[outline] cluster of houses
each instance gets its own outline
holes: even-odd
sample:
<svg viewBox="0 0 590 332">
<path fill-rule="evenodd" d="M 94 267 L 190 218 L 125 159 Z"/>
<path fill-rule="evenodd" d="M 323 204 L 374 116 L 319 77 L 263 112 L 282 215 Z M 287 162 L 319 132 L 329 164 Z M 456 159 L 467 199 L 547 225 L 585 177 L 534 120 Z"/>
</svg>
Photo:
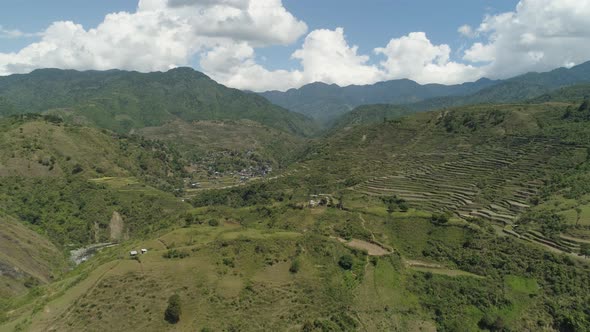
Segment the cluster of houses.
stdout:
<svg viewBox="0 0 590 332">
<path fill-rule="evenodd" d="M 135 250 L 133 250 L 129 252 L 131 257 L 134 257 L 139 255 L 139 253 L 144 254 L 148 252 L 148 250 L 146 249 L 141 249 L 139 252 Z"/>
<path fill-rule="evenodd" d="M 325 206 L 331 203 L 331 196 L 326 194 L 319 194 L 317 195 L 310 195 L 311 200 L 310 198 L 309 204 L 308 204 L 310 208 L 314 208 L 320 206 Z"/>
</svg>

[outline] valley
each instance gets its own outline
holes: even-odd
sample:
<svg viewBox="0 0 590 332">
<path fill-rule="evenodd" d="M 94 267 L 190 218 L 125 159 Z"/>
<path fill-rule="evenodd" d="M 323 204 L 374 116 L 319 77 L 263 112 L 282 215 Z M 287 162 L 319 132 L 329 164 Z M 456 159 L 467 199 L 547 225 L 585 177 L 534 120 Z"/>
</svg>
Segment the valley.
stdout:
<svg viewBox="0 0 590 332">
<path fill-rule="evenodd" d="M 589 304 L 590 182 L 590 113 L 583 86 L 552 90 L 551 94 L 509 103 L 469 104 L 419 113 L 400 105 L 367 105 L 347 113 L 322 132 L 313 120 L 275 106 L 255 95 L 226 88 L 191 70 L 176 69 L 167 73 L 141 74 L 118 71 L 102 73 L 43 71 L 11 79 L 22 83 L 0 83 L 0 94 L 13 106 L 0 117 L 0 273 L 0 331 L 262 331 L 583 331 L 590 325 Z M 157 105 L 177 103 L 175 107 L 146 106 L 148 93 L 133 85 L 159 86 Z M 33 99 L 26 80 L 34 81 L 56 99 Z M 181 103 L 175 81 L 190 85 L 192 108 Z M 172 302 L 179 301 L 179 319 L 172 322 L 167 313 Z M 81 93 L 68 86 L 71 79 L 88 90 Z M 125 97 L 115 98 L 115 89 L 125 88 Z M 96 105 L 107 113 L 89 111 L 90 104 Z"/>
</svg>

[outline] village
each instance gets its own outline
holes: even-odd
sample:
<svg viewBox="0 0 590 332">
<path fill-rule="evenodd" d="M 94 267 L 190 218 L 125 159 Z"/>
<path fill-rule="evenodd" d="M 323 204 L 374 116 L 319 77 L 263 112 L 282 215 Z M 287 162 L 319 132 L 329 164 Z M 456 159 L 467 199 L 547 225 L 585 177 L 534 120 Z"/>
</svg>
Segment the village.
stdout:
<svg viewBox="0 0 590 332">
<path fill-rule="evenodd" d="M 244 152 L 230 151 L 218 151 L 197 159 L 188 167 L 184 168 L 190 176 L 184 178 L 184 186 L 183 190 L 189 192 L 207 189 L 223 188 L 242 184 L 254 179 L 265 178 L 273 172 L 273 167 L 271 162 L 264 159 L 251 149 Z"/>
</svg>

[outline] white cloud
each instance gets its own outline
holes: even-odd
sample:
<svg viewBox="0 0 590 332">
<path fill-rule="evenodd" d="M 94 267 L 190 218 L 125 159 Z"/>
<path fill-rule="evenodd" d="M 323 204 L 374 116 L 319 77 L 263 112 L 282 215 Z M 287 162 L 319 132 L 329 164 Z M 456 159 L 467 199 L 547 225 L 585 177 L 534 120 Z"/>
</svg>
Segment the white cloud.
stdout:
<svg viewBox="0 0 590 332">
<path fill-rule="evenodd" d="M 302 81 L 302 74 L 298 71 L 290 71 L 282 70 L 270 71 L 256 63 L 254 49 L 246 43 L 229 43 L 225 45 L 220 45 L 203 54 L 201 58 L 200 65 L 212 78 L 229 86 L 237 88 L 258 91 L 272 90 L 276 89 L 285 90 L 294 86 L 300 86 Z"/>
<path fill-rule="evenodd" d="M 376 66 L 368 65 L 369 56 L 363 55 L 358 55 L 358 46 L 349 46 L 345 38 L 343 28 L 338 28 L 334 30 L 316 30 L 310 33 L 306 38 L 302 48 L 293 53 L 292 57 L 301 61 L 301 63 L 304 69 L 303 76 L 304 81 L 309 82 L 321 81 L 327 83 L 334 83 L 339 85 L 366 84 L 382 79 L 382 74 Z"/>
<path fill-rule="evenodd" d="M 399 78 L 409 78 L 420 83 L 445 83 L 450 84 L 463 82 L 476 79 L 480 77 L 481 71 L 476 67 L 450 61 L 451 48 L 447 44 L 437 45 L 433 45 L 424 32 L 414 32 L 400 38 L 391 40 L 385 48 L 377 48 L 374 52 L 386 56 L 386 60 L 380 63 L 388 79 Z"/>
<path fill-rule="evenodd" d="M 504 78 L 530 71 L 544 71 L 563 66 L 570 66 L 590 60 L 590 25 L 587 20 L 590 15 L 590 1 L 570 0 L 521 0 L 517 6 L 515 11 L 486 17 L 477 29 L 477 33 L 485 37 L 487 41 L 475 43 L 465 52 L 464 59 L 474 63 L 486 63 L 483 67 L 486 76 L 494 78 Z"/>
<path fill-rule="evenodd" d="M 433 45 L 423 32 L 412 33 L 399 39 L 394 39 L 384 48 L 375 48 L 375 53 L 385 56 L 386 60 L 377 65 L 369 64 L 370 56 L 358 54 L 358 47 L 348 45 L 342 27 L 334 30 L 315 30 L 308 34 L 301 48 L 293 53 L 292 58 L 300 61 L 302 70 L 287 71 L 283 70 L 269 71 L 255 61 L 255 50 L 247 44 L 229 44 L 217 47 L 201 57 L 201 67 L 215 79 L 230 86 L 257 91 L 272 90 L 283 90 L 318 81 L 343 86 L 354 84 L 370 84 L 387 79 L 408 78 L 424 83 L 434 82 L 445 83 L 457 83 L 479 78 L 481 74 L 479 68 L 449 61 L 450 47 L 446 45 Z"/>
<path fill-rule="evenodd" d="M 319 81 L 327 83 L 333 83 L 344 86 L 354 84 L 367 84 L 376 82 L 383 79 L 383 73 L 375 66 L 366 64 L 370 57 L 363 55 L 359 55 L 357 46 L 348 46 L 342 27 L 334 30 L 315 30 L 308 34 L 301 48 L 293 53 L 292 58 L 300 61 L 303 70 L 282 70 L 270 71 L 255 62 L 254 49 L 245 43 L 239 44 L 230 44 L 217 47 L 206 54 L 201 59 L 201 67 L 215 79 L 230 86 L 257 91 L 272 90 L 285 90 L 292 87 L 298 87 L 305 84 Z"/>
<path fill-rule="evenodd" d="M 55 22 L 40 34 L 29 34 L 0 27 L 0 38 L 39 37 L 38 41 L 14 53 L 0 53 L 0 75 L 27 72 L 37 68 L 50 67 L 78 69 L 104 69 L 117 68 L 144 71 L 164 70 L 188 64 L 197 57 L 204 72 L 222 83 L 233 87 L 253 90 L 286 89 L 317 81 L 342 85 L 367 84 L 390 79 L 408 78 L 423 83 L 458 83 L 475 80 L 483 76 L 494 78 L 505 78 L 533 70 L 542 71 L 561 66 L 572 66 L 590 59 L 590 25 L 587 20 L 590 15 L 590 1 L 570 0 L 521 0 L 514 11 L 485 17 L 477 28 L 463 24 L 457 33 L 469 38 L 477 38 L 462 54 L 461 62 L 451 59 L 452 50 L 449 45 L 432 43 L 424 32 L 412 32 L 405 36 L 391 39 L 387 45 L 375 49 L 373 56 L 360 53 L 357 46 L 349 44 L 341 27 L 333 30 L 320 29 L 309 32 L 299 49 L 292 54 L 292 59 L 300 63 L 299 70 L 269 70 L 257 62 L 256 49 L 273 45 L 292 45 L 307 32 L 307 25 L 292 15 L 283 5 L 281 0 L 139 0 L 135 13 L 122 12 L 110 14 L 96 27 L 88 29 L 73 22 Z"/>
<path fill-rule="evenodd" d="M 476 36 L 476 33 L 470 25 L 461 25 L 463 26 L 459 27 L 457 31 L 462 35 L 469 38 L 472 38 Z"/>
<path fill-rule="evenodd" d="M 143 71 L 164 70 L 177 66 L 187 65 L 196 54 L 229 42 L 238 44 L 246 42 L 254 46 L 261 46 L 292 43 L 307 31 L 307 25 L 297 19 L 284 8 L 280 0 L 186 0 L 178 6 L 169 5 L 167 0 L 140 0 L 136 13 L 121 12 L 107 15 L 102 23 L 93 29 L 86 29 L 80 25 L 67 21 L 54 23 L 41 34 L 41 39 L 14 53 L 0 53 L 0 75 L 27 72 L 37 68 L 52 67 L 74 69 L 106 69 L 117 68 Z"/>
<path fill-rule="evenodd" d="M 10 29 L 6 28 L 1 25 L 0 26 L 0 39 L 6 39 L 25 38 L 39 36 L 39 34 L 37 33 L 29 33 L 21 31 L 17 29 Z"/>
</svg>

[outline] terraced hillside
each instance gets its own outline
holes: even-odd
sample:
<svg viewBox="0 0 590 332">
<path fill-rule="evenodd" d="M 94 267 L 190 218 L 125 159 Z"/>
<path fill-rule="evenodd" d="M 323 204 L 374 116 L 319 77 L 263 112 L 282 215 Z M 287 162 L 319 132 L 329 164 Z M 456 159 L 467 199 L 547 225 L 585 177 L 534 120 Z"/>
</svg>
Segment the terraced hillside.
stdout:
<svg viewBox="0 0 590 332">
<path fill-rule="evenodd" d="M 390 169 L 391 175 L 374 178 L 353 187 L 353 190 L 370 195 L 387 196 L 396 195 L 412 203 L 417 207 L 431 211 L 447 211 L 463 218 L 477 217 L 505 224 L 513 224 L 520 213 L 530 207 L 530 200 L 536 196 L 543 182 L 530 175 L 541 172 L 545 169 L 550 158 L 557 157 L 566 152 L 585 154 L 585 149 L 580 147 L 563 146 L 549 140 L 528 141 L 524 139 L 514 138 L 505 147 L 499 148 L 477 147 L 472 151 L 431 153 L 405 156 L 406 160 L 401 162 L 406 165 L 401 169 Z"/>
<path fill-rule="evenodd" d="M 432 213 L 444 212 L 463 220 L 477 219 L 491 222 L 501 235 L 511 235 L 540 244 L 553 251 L 564 253 L 579 253 L 581 242 L 589 231 L 576 221 L 576 205 L 583 212 L 586 204 L 582 198 L 555 212 L 568 215 L 570 225 L 575 224 L 577 228 L 563 227 L 571 235 L 569 240 L 551 236 L 539 228 L 544 223 L 540 218 L 532 223 L 538 226 L 519 227 L 522 216 L 558 192 L 570 192 L 571 181 L 561 179 L 562 173 L 584 168 L 588 159 L 587 130 L 581 121 L 584 117 L 570 110 L 579 106 L 562 103 L 537 104 L 476 106 L 419 114 L 378 124 L 348 128 L 333 133 L 326 144 L 310 149 L 309 159 L 303 162 L 306 172 L 321 174 L 341 185 L 331 187 L 318 176 L 308 176 L 309 180 L 317 186 L 325 185 L 322 191 L 338 190 L 339 186 L 348 188 L 342 195 L 374 197 L 379 200 L 395 196 L 406 201 L 411 208 Z M 570 113 L 576 115 L 570 120 L 564 117 Z"/>
</svg>

